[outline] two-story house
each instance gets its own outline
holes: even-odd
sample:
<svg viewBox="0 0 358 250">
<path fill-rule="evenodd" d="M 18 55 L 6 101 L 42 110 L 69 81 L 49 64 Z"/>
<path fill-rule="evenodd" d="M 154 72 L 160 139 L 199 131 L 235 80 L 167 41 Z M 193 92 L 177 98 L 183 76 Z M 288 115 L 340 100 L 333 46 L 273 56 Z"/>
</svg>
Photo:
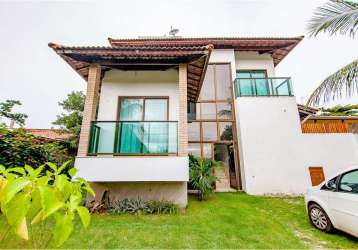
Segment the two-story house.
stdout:
<svg viewBox="0 0 358 250">
<path fill-rule="evenodd" d="M 216 184 L 217 191 L 243 190 L 250 194 L 300 194 L 311 184 L 310 167 L 322 166 L 326 174 L 332 174 L 349 165 L 358 163 L 357 135 L 350 133 L 315 134 L 302 132 L 300 117 L 290 78 L 275 76 L 275 68 L 304 37 L 283 38 L 212 38 L 146 37 L 135 39 L 109 39 L 110 47 L 83 47 L 48 44 L 51 48 L 75 70 L 87 83 L 86 98 L 78 152 L 74 166 L 79 169 L 78 175 L 88 180 L 97 192 L 99 199 L 105 190 L 109 190 L 111 199 L 121 199 L 127 197 L 141 197 L 145 199 L 171 200 L 184 207 L 187 203 L 188 154 L 221 160 L 226 168 L 215 173 L 221 178 Z"/>
</svg>

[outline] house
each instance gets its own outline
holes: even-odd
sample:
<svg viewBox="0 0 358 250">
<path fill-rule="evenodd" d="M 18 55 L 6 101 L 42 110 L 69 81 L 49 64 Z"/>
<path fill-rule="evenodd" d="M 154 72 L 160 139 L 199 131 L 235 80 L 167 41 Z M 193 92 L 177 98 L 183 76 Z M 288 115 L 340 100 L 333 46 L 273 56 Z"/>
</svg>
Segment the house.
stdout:
<svg viewBox="0 0 358 250">
<path fill-rule="evenodd" d="M 71 137 L 72 136 L 68 133 L 61 131 L 63 130 L 57 129 L 41 129 L 25 128 L 25 131 L 34 135 L 38 137 L 44 138 L 45 140 L 54 141 L 63 141 Z"/>
<path fill-rule="evenodd" d="M 352 133 L 304 133 L 301 126 L 301 119 L 315 112 L 296 105 L 290 76 L 276 76 L 275 68 L 304 37 L 281 38 L 194 38 L 172 37 L 144 37 L 135 39 L 109 39 L 110 45 L 105 47 L 89 47 L 67 46 L 50 43 L 50 47 L 76 71 L 88 83 L 78 153 L 75 163 L 80 176 L 91 182 L 99 199 L 104 190 L 109 190 L 111 199 L 140 196 L 145 199 L 162 199 L 171 200 L 184 207 L 187 203 L 188 154 L 221 160 L 226 168 L 216 172 L 221 181 L 216 183 L 218 191 L 243 190 L 250 194 L 299 194 L 305 192 L 315 175 L 323 176 L 332 174 L 352 164 L 358 164 L 357 135 Z"/>
</svg>

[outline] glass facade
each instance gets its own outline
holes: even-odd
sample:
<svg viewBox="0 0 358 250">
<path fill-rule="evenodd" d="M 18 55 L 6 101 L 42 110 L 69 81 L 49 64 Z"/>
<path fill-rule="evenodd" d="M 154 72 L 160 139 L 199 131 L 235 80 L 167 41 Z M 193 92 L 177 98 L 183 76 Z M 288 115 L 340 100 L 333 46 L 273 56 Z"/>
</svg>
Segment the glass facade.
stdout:
<svg viewBox="0 0 358 250">
<path fill-rule="evenodd" d="M 199 155 L 208 158 L 213 158 L 214 144 L 219 143 L 233 144 L 232 128 L 234 116 L 233 115 L 233 107 L 232 103 L 233 99 L 233 94 L 230 64 L 209 64 L 207 70 L 197 104 L 189 103 L 190 109 L 190 114 L 188 117 L 188 121 L 189 153 L 197 155 L 199 149 Z"/>
</svg>

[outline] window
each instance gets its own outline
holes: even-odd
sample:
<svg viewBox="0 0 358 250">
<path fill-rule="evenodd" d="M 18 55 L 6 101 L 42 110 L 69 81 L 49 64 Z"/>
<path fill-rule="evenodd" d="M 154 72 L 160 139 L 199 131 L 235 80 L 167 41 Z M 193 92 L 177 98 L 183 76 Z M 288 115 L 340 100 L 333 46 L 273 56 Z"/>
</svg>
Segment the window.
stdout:
<svg viewBox="0 0 358 250">
<path fill-rule="evenodd" d="M 119 141 L 116 151 L 120 153 L 136 154 L 149 153 L 164 153 L 168 152 L 168 130 L 169 124 L 166 122 L 158 122 L 161 121 L 166 121 L 168 118 L 168 98 L 153 98 L 147 97 L 143 98 L 131 97 L 120 97 L 120 106 L 119 115 L 120 121 L 123 121 L 119 127 L 120 132 L 118 133 Z"/>
<path fill-rule="evenodd" d="M 358 170 L 356 170 L 343 174 L 340 180 L 338 190 L 344 192 L 354 193 L 358 194 Z"/>
<path fill-rule="evenodd" d="M 267 79 L 266 70 L 238 70 L 236 74 L 237 78 L 240 78 L 240 86 L 239 84 L 240 89 L 239 91 L 241 96 L 265 96 L 269 95 L 269 88 Z"/>
</svg>

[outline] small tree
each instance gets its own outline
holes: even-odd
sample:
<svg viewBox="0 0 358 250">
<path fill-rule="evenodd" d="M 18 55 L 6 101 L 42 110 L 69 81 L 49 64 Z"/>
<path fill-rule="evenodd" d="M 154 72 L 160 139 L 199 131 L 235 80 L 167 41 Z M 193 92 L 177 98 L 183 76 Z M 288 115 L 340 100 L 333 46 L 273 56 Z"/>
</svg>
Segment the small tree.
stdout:
<svg viewBox="0 0 358 250">
<path fill-rule="evenodd" d="M 15 105 L 22 105 L 20 101 L 16 100 L 7 100 L 4 102 L 0 102 L 0 117 L 6 118 L 21 126 L 24 126 L 26 118 L 29 117 L 25 114 L 21 113 L 15 113 L 11 110 L 13 109 Z"/>
<path fill-rule="evenodd" d="M 77 148 L 78 144 L 82 121 L 82 113 L 84 108 L 85 96 L 82 91 L 74 91 L 69 94 L 65 100 L 58 104 L 67 112 L 60 115 L 58 115 L 56 121 L 53 122 L 54 125 L 58 125 L 66 132 L 72 135 L 69 139 L 70 144 L 73 148 Z"/>
<path fill-rule="evenodd" d="M 74 227 L 74 220 L 76 213 L 82 222 L 84 228 L 87 228 L 90 222 L 90 215 L 88 209 L 82 205 L 83 201 L 83 196 L 86 191 L 90 193 L 94 196 L 94 192 L 86 181 L 80 178 L 72 179 L 76 169 L 71 169 L 69 172 L 70 177 L 63 173 L 69 162 L 67 162 L 59 167 L 52 163 L 45 163 L 52 170 L 46 172 L 46 176 L 41 174 L 45 164 L 35 169 L 26 164 L 24 169 L 16 167 L 7 169 L 0 165 L 0 198 L 1 212 L 5 215 L 8 225 L 8 229 L 0 235 L 0 240 L 6 238 L 8 231 L 13 229 L 18 236 L 25 240 L 29 240 L 28 227 L 39 222 L 53 219 L 55 223 L 52 229 L 52 241 L 55 247 L 59 247 L 68 239 L 72 232 Z"/>
<path fill-rule="evenodd" d="M 214 174 L 214 167 L 221 167 L 221 163 L 210 159 L 196 157 L 192 155 L 189 155 L 189 184 L 194 188 L 199 191 L 199 200 L 205 199 L 209 194 L 213 192 L 213 186 L 217 178 Z"/>
</svg>

